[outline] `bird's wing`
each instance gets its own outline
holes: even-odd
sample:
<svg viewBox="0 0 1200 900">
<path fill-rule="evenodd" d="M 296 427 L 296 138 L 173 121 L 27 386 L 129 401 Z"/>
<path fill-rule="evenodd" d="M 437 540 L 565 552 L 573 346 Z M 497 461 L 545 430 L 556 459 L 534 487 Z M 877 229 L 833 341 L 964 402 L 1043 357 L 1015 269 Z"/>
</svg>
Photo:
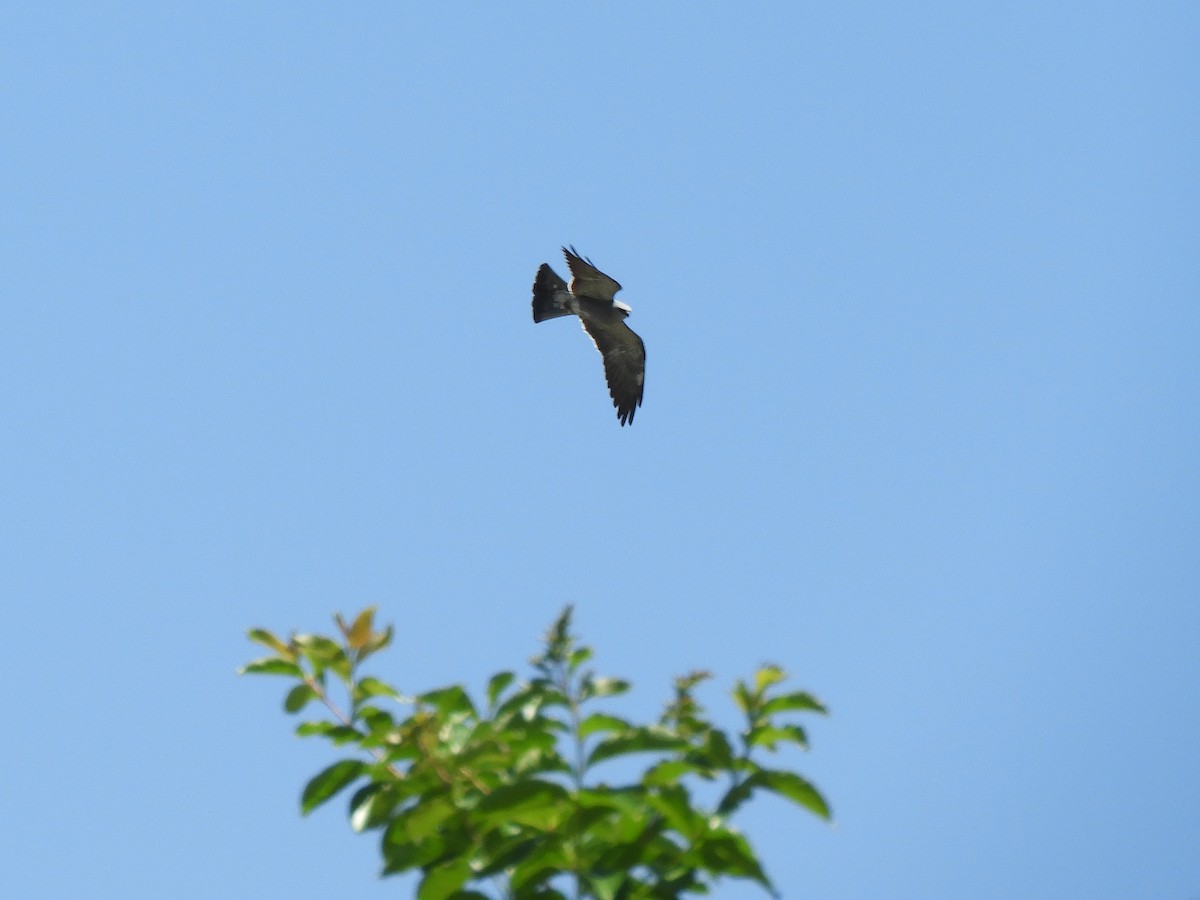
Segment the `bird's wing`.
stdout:
<svg viewBox="0 0 1200 900">
<path fill-rule="evenodd" d="M 606 379 L 612 399 L 622 426 L 632 422 L 636 409 L 642 403 L 645 371 L 645 349 L 642 340 L 621 319 L 605 320 L 582 318 L 582 324 L 603 357 Z"/>
<path fill-rule="evenodd" d="M 588 260 L 580 256 L 573 247 L 567 248 L 563 247 L 563 252 L 572 276 L 570 291 L 576 295 L 611 302 L 621 286 L 618 282 L 600 271 Z"/>
</svg>

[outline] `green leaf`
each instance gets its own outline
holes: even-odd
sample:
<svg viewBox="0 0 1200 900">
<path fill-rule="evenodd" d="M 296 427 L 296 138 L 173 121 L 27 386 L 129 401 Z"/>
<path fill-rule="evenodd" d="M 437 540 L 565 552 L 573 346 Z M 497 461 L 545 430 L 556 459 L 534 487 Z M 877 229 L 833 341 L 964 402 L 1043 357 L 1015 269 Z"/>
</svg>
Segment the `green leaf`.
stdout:
<svg viewBox="0 0 1200 900">
<path fill-rule="evenodd" d="M 456 805 L 448 796 L 434 796 L 424 795 L 405 815 L 406 831 L 410 839 L 420 842 L 436 832 L 442 824 L 458 812 Z"/>
<path fill-rule="evenodd" d="M 350 823 L 354 831 L 359 832 L 382 826 L 401 799 L 388 783 L 381 782 L 372 782 L 362 787 L 353 795 L 349 805 Z"/>
<path fill-rule="evenodd" d="M 304 789 L 301 800 L 302 813 L 306 815 L 314 809 L 326 802 L 364 773 L 365 764 L 358 760 L 347 759 L 337 762 L 325 769 L 309 781 Z"/>
<path fill-rule="evenodd" d="M 719 802 L 716 810 L 718 815 L 727 818 L 731 816 L 736 810 L 752 796 L 755 785 L 752 780 L 746 779 L 732 785 L 726 792 Z"/>
<path fill-rule="evenodd" d="M 461 856 L 427 871 L 416 891 L 416 900 L 450 900 L 470 877 L 470 860 Z"/>
<path fill-rule="evenodd" d="M 593 652 L 590 647 L 581 647 L 570 653 L 568 660 L 568 667 L 570 671 L 574 672 L 582 665 L 592 659 Z"/>
<path fill-rule="evenodd" d="M 338 644 L 328 637 L 320 635 L 297 635 L 294 639 L 294 643 L 301 654 L 308 659 L 316 670 L 330 669 L 344 681 L 349 679 L 350 667 L 344 651 Z"/>
<path fill-rule="evenodd" d="M 769 687 L 782 682 L 785 678 L 785 673 L 780 667 L 773 665 L 769 665 L 761 668 L 755 673 L 755 693 L 761 696 L 764 691 Z"/>
<path fill-rule="evenodd" d="M 288 644 L 266 629 L 256 628 L 248 631 L 247 635 L 249 639 L 276 651 L 279 655 L 288 658 L 293 657 L 293 652 Z"/>
<path fill-rule="evenodd" d="M 762 769 L 749 780 L 809 810 L 825 820 L 831 820 L 832 813 L 825 799 L 811 783 L 795 773 L 777 770 Z"/>
<path fill-rule="evenodd" d="M 722 730 L 713 729 L 706 733 L 701 755 L 703 756 L 704 762 L 715 768 L 724 770 L 732 768 L 734 761 L 734 755 L 732 747 L 728 738 Z"/>
<path fill-rule="evenodd" d="M 426 865 L 444 856 L 446 851 L 446 842 L 439 836 L 423 843 L 411 842 L 405 833 L 403 819 L 394 819 L 385 830 L 381 846 L 385 861 L 382 875 L 389 875 L 406 871 L 415 867 Z"/>
<path fill-rule="evenodd" d="M 364 706 L 358 710 L 357 717 L 368 729 L 372 735 L 378 735 L 382 732 L 389 731 L 395 727 L 395 718 L 389 713 L 372 706 Z"/>
<path fill-rule="evenodd" d="M 691 693 L 694 688 L 705 681 L 712 679 L 713 675 L 710 671 L 704 670 L 693 670 L 685 675 L 674 678 L 674 685 L 677 693 Z"/>
<path fill-rule="evenodd" d="M 621 815 L 621 811 L 612 805 L 580 807 L 574 811 L 559 833 L 580 837 L 591 846 L 595 847 L 612 842 L 617 831 L 624 822 L 630 821 L 633 817 Z M 619 835 L 619 839 L 631 839 L 637 832 L 630 828 L 623 834 Z"/>
<path fill-rule="evenodd" d="M 551 685 L 535 681 L 515 693 L 503 702 L 495 714 L 498 720 L 507 716 L 518 715 L 526 720 L 532 720 L 544 707 L 569 705 L 565 696 Z"/>
<path fill-rule="evenodd" d="M 607 731 L 626 731 L 632 728 L 632 724 L 621 718 L 600 713 L 595 713 L 588 716 L 579 724 L 579 737 L 584 738 L 596 733 Z"/>
<path fill-rule="evenodd" d="M 762 708 L 762 712 L 767 715 L 791 711 L 811 711 L 828 714 L 827 708 L 811 694 L 807 692 L 800 691 L 774 697 L 766 702 Z"/>
<path fill-rule="evenodd" d="M 587 886 L 598 900 L 616 900 L 621 887 L 627 882 L 628 876 L 627 872 L 614 872 L 614 873 L 602 876 L 598 875 L 593 875 L 587 879 Z"/>
<path fill-rule="evenodd" d="M 571 605 L 567 605 L 556 619 L 543 639 L 546 646 L 546 652 L 542 657 L 533 659 L 534 664 L 540 667 L 549 662 L 564 660 L 573 641 L 570 631 L 570 625 L 573 609 Z"/>
<path fill-rule="evenodd" d="M 418 696 L 416 700 L 434 707 L 443 716 L 455 713 L 462 713 L 475 714 L 475 709 L 467 693 L 461 686 L 455 685 L 448 687 L 427 692 Z"/>
<path fill-rule="evenodd" d="M 675 785 L 650 794 L 646 801 L 648 805 L 662 815 L 670 827 L 690 841 L 696 840 L 706 830 L 706 818 L 692 806 L 687 790 L 682 785 Z"/>
<path fill-rule="evenodd" d="M 715 874 L 753 879 L 773 893 L 773 888 L 749 844 L 740 834 L 726 830 L 721 830 L 711 833 L 698 845 L 699 854 L 706 868 Z"/>
<path fill-rule="evenodd" d="M 569 870 L 571 862 L 563 846 L 562 836 L 557 834 L 541 835 L 526 855 L 510 869 L 508 880 L 513 893 L 509 895 L 518 900 L 535 897 L 540 899 L 563 896 L 549 887 L 548 882 L 558 874 Z"/>
<path fill-rule="evenodd" d="M 749 713 L 757 707 L 757 699 L 749 690 L 744 682 L 739 680 L 734 688 L 733 695 L 736 704 L 742 712 Z"/>
<path fill-rule="evenodd" d="M 642 776 L 642 783 L 648 787 L 665 786 L 675 784 L 686 775 L 695 774 L 711 779 L 712 775 L 708 769 L 700 767 L 684 760 L 668 759 L 651 766 Z"/>
<path fill-rule="evenodd" d="M 570 814 L 571 804 L 569 792 L 559 784 L 535 779 L 529 779 L 500 787 L 482 799 L 475 812 L 488 824 L 521 824 L 544 830 L 551 830 L 559 826 Z"/>
<path fill-rule="evenodd" d="M 334 659 L 344 657 L 344 652 L 341 646 L 331 638 L 321 635 L 301 634 L 294 637 L 294 643 L 307 657 L 326 664 Z"/>
<path fill-rule="evenodd" d="M 679 849 L 673 840 L 663 835 L 664 825 L 663 818 L 652 814 L 630 823 L 634 828 L 629 834 L 616 837 L 602 836 L 591 842 L 601 853 L 586 870 L 595 873 L 620 873 L 626 876 L 639 869 L 654 869 L 660 871 L 670 866 L 672 858 L 678 856 Z M 640 896 L 626 887 L 618 896 Z M 678 897 L 674 892 L 655 894 L 664 897 Z"/>
<path fill-rule="evenodd" d="M 358 681 L 355 688 L 356 695 L 361 699 L 377 696 L 384 696 L 399 700 L 403 697 L 395 688 L 371 676 L 367 676 Z"/>
<path fill-rule="evenodd" d="M 763 726 L 752 729 L 747 736 L 747 743 L 751 746 L 761 746 L 768 750 L 774 751 L 778 743 L 787 742 L 794 743 L 803 748 L 808 748 L 808 740 L 804 730 L 800 725 L 790 724 L 782 726 Z"/>
<path fill-rule="evenodd" d="M 550 839 L 539 833 L 533 838 L 526 837 L 527 832 L 522 831 L 514 836 L 505 836 L 500 829 L 493 829 L 485 836 L 483 845 L 477 848 L 475 876 L 480 879 L 491 877 L 511 868 L 536 853 Z"/>
<path fill-rule="evenodd" d="M 644 819 L 653 811 L 647 806 L 646 792 L 637 787 L 612 788 L 601 786 L 594 788 L 582 788 L 576 794 L 574 799 L 582 810 L 598 809 L 606 813 L 617 812 L 624 818 Z"/>
<path fill-rule="evenodd" d="M 617 756 L 643 752 L 654 752 L 687 748 L 687 743 L 669 732 L 658 728 L 644 727 L 635 729 L 625 734 L 609 738 L 599 742 L 589 755 L 587 762 L 589 766 Z"/>
<path fill-rule="evenodd" d="M 509 671 L 503 671 L 494 675 L 489 679 L 487 687 L 487 696 L 489 708 L 495 708 L 500 696 L 515 679 L 515 674 Z"/>
<path fill-rule="evenodd" d="M 299 678 L 303 678 L 303 671 L 296 663 L 277 657 L 267 657 L 249 663 L 238 670 L 240 674 L 261 674 L 282 675 Z"/>
<path fill-rule="evenodd" d="M 329 722 L 305 722 L 296 727 L 297 736 L 305 737 L 317 735 L 326 737 L 336 745 L 361 741 L 366 735 L 354 728 Z"/>
<path fill-rule="evenodd" d="M 317 698 L 316 692 L 306 683 L 302 683 L 292 688 L 286 696 L 284 703 L 284 709 L 289 713 L 294 713 L 298 712 L 302 709 L 311 701 Z"/>
<path fill-rule="evenodd" d="M 588 680 L 584 698 L 615 696 L 627 693 L 630 689 L 630 683 L 624 680 L 610 677 L 600 677 Z"/>
</svg>

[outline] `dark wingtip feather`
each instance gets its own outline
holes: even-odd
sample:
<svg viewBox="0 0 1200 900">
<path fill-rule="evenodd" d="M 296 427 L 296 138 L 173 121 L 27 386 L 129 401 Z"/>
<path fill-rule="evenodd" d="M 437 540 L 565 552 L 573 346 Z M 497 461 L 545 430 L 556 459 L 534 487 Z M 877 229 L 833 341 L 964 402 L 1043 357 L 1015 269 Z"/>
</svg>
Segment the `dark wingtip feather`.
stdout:
<svg viewBox="0 0 1200 900">
<path fill-rule="evenodd" d="M 622 427 L 633 422 L 636 411 L 642 402 L 642 398 L 640 394 L 633 402 L 627 402 L 623 404 L 614 397 L 613 404 L 616 409 L 618 418 Z"/>
<path fill-rule="evenodd" d="M 572 258 L 580 260 L 590 266 L 595 267 L 594 263 L 588 258 L 579 253 L 573 245 L 569 245 L 561 248 L 561 249 L 569 265 Z"/>
</svg>

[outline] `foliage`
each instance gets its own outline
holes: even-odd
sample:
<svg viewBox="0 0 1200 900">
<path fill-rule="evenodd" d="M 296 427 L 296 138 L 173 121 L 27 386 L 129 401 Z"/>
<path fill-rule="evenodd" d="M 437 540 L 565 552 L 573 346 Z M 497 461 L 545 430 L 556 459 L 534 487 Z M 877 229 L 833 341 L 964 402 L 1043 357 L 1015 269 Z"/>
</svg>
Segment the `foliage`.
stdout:
<svg viewBox="0 0 1200 900">
<path fill-rule="evenodd" d="M 298 735 L 320 736 L 351 753 L 312 777 L 302 792 L 301 809 L 306 814 L 353 785 L 348 814 L 355 831 L 380 830 L 385 875 L 420 869 L 419 900 L 488 898 L 487 887 L 503 898 L 599 898 L 668 898 L 707 893 L 720 877 L 750 879 L 775 892 L 747 839 L 731 826 L 730 819 L 758 790 L 774 793 L 828 820 L 830 808 L 815 787 L 794 772 L 764 767 L 756 757 L 785 745 L 808 747 L 803 727 L 785 719 L 794 713 L 826 711 L 808 692 L 778 692 L 785 675 L 777 666 L 759 668 L 751 682 L 739 682 L 732 693 L 745 723 L 734 737 L 709 722 L 693 691 L 709 674 L 699 671 L 676 679 L 673 699 L 655 724 L 639 725 L 595 708 L 598 702 L 628 692 L 628 682 L 595 675 L 587 665 L 593 654 L 570 633 L 570 606 L 551 626 L 528 682 L 505 670 L 489 678 L 482 706 L 457 684 L 406 698 L 390 685 L 359 671 L 364 660 L 391 643 L 393 627 L 375 631 L 373 607 L 348 622 L 336 616 L 340 640 L 320 635 L 294 635 L 287 642 L 260 628 L 248 635 L 273 653 L 243 667 L 242 674 L 280 674 L 295 681 L 283 704 L 288 713 L 300 713 L 318 700 L 332 716 L 299 724 Z M 595 779 L 593 771 L 605 763 L 635 754 L 652 754 L 652 762 L 637 779 L 614 786 Z M 715 783 L 713 809 L 701 808 L 690 790 L 702 781 Z M 329 693 L 332 683 L 346 694 L 345 710 Z"/>
</svg>

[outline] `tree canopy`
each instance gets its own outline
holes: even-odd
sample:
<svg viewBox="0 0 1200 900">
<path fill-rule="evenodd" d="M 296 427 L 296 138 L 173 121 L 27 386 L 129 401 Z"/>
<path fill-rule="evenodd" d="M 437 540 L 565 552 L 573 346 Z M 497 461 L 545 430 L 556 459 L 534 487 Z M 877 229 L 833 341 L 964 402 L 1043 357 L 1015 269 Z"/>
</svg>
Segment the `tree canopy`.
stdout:
<svg viewBox="0 0 1200 900">
<path fill-rule="evenodd" d="M 356 831 L 379 831 L 384 875 L 420 870 L 418 900 L 501 898 L 668 898 L 707 893 L 722 878 L 750 879 L 774 895 L 775 889 L 747 838 L 731 825 L 732 817 L 759 791 L 773 793 L 828 821 L 832 812 L 820 792 L 797 772 L 765 766 L 761 758 L 788 746 L 807 749 L 809 739 L 795 715 L 827 711 L 810 692 L 782 690 L 783 670 L 765 665 L 731 691 L 743 723 L 734 735 L 714 725 L 695 696 L 695 687 L 711 676 L 699 670 L 675 679 L 673 695 L 656 721 L 638 725 L 599 706 L 631 689 L 628 681 L 596 675 L 590 666 L 593 653 L 572 634 L 570 606 L 552 624 L 525 680 L 508 670 L 494 674 L 477 700 L 458 684 L 410 696 L 362 670 L 364 662 L 391 642 L 394 628 L 376 629 L 372 607 L 348 621 L 336 615 L 337 635 L 293 634 L 287 641 L 262 628 L 247 635 L 272 653 L 241 668 L 243 674 L 278 674 L 294 681 L 283 707 L 293 715 L 323 705 L 323 717 L 301 721 L 297 734 L 327 740 L 344 755 L 310 779 L 300 795 L 304 815 L 351 788 L 348 819 Z M 638 754 L 651 760 L 639 776 L 613 784 L 601 777 L 605 763 Z M 715 783 L 717 801 L 708 809 L 694 795 L 697 784 Z"/>
</svg>

